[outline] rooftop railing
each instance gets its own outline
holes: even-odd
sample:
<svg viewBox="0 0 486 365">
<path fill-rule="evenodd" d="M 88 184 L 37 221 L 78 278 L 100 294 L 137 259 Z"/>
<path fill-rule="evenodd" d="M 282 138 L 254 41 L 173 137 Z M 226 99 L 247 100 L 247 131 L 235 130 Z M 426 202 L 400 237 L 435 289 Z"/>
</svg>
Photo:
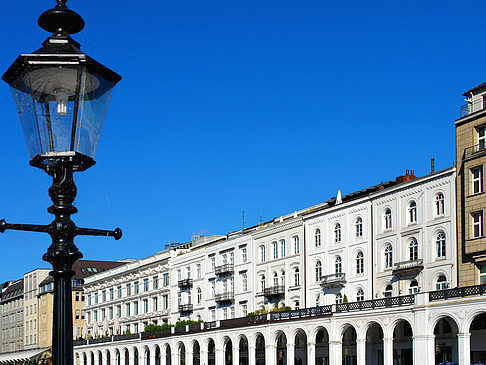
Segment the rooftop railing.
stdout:
<svg viewBox="0 0 486 365">
<path fill-rule="evenodd" d="M 464 117 L 468 115 L 484 109 L 485 109 L 486 106 L 483 97 L 479 97 L 473 101 L 465 104 L 460 107 L 460 118 Z"/>
</svg>

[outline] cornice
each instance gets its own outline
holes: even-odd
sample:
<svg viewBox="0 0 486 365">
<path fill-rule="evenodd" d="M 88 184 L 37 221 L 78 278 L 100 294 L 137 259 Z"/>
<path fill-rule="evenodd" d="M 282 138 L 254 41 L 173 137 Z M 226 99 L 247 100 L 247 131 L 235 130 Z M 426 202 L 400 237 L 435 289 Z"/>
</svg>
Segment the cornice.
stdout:
<svg viewBox="0 0 486 365">
<path fill-rule="evenodd" d="M 295 218 L 294 220 L 289 222 L 277 223 L 269 227 L 266 227 L 252 233 L 252 238 L 257 239 L 287 230 L 298 227 L 303 225 L 303 220 L 300 216 L 299 218 Z"/>
</svg>

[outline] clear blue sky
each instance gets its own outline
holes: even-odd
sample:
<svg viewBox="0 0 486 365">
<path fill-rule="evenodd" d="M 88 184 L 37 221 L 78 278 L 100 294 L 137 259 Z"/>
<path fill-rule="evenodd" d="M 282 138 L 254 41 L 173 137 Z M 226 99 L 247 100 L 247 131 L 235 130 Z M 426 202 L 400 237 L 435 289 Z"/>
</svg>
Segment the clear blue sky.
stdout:
<svg viewBox="0 0 486 365">
<path fill-rule="evenodd" d="M 241 228 L 241 210 L 245 209 L 247 226 L 257 224 L 260 216 L 265 220 L 327 200 L 340 189 L 344 194 L 393 178 L 412 168 L 419 176 L 429 173 L 431 156 L 435 158 L 437 170 L 451 166 L 455 159 L 454 122 L 463 103 L 462 92 L 486 81 L 486 74 L 482 69 L 486 56 L 484 18 L 486 3 L 467 4 L 457 1 L 398 2 L 394 1 L 124 1 L 68 0 L 68 6 L 83 15 L 87 27 L 74 38 L 82 44 L 83 51 L 124 76 L 114 91 L 96 158 L 98 165 L 76 176 L 78 188 L 76 223 L 81 226 L 111 229 L 120 226 L 124 232 L 123 240 L 81 237 L 76 242 L 86 259 L 110 260 L 146 257 L 162 249 L 165 243 L 189 241 L 192 234 L 224 234 Z M 53 219 L 45 210 L 50 203 L 47 193 L 51 178 L 29 165 L 27 150 L 8 85 L 2 82 L 0 89 L 2 172 L 0 176 L 0 216 L 9 222 L 48 223 Z M 54 0 L 1 1 L 0 6 L 0 72 L 4 72 L 18 55 L 36 50 L 48 35 L 36 25 L 38 14 L 55 4 Z M 50 267 L 40 259 L 50 243 L 48 235 L 9 231 L 0 236 L 2 259 L 0 281 L 15 279 L 36 267 Z"/>
</svg>

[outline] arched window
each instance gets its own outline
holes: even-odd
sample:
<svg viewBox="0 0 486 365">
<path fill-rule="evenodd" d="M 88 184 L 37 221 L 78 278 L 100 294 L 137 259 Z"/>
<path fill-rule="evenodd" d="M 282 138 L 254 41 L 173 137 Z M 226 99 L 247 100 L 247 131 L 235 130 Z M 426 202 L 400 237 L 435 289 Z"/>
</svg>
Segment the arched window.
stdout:
<svg viewBox="0 0 486 365">
<path fill-rule="evenodd" d="M 319 307 L 320 303 L 320 294 L 317 294 L 315 298 L 315 307 Z"/>
<path fill-rule="evenodd" d="M 356 237 L 362 237 L 363 233 L 363 222 L 361 217 L 359 217 L 356 219 L 355 226 L 355 233 Z"/>
<path fill-rule="evenodd" d="M 364 273 L 364 255 L 362 251 L 359 251 L 356 256 L 356 274 L 358 274 L 359 275 Z"/>
<path fill-rule="evenodd" d="M 436 242 L 437 256 L 438 258 L 442 257 L 446 257 L 446 237 L 444 232 L 439 232 L 436 237 Z"/>
<path fill-rule="evenodd" d="M 322 275 L 322 265 L 320 261 L 317 261 L 315 265 L 315 282 L 319 282 Z"/>
<path fill-rule="evenodd" d="M 443 216 L 444 214 L 445 209 L 444 208 L 444 194 L 440 192 L 436 195 L 435 201 L 436 209 L 436 216 Z"/>
<path fill-rule="evenodd" d="M 392 293 L 393 289 L 391 284 L 389 284 L 385 287 L 384 294 L 383 292 L 385 298 L 386 297 L 392 297 Z"/>
<path fill-rule="evenodd" d="M 392 227 L 392 215 L 391 210 L 390 208 L 386 208 L 384 212 L 384 229 L 386 230 L 390 230 Z"/>
<path fill-rule="evenodd" d="M 334 239 L 335 243 L 341 242 L 341 227 L 340 223 L 336 223 L 334 227 Z"/>
<path fill-rule="evenodd" d="M 299 238 L 298 236 L 294 236 L 293 238 L 293 242 L 294 254 L 299 254 L 300 252 L 300 245 Z"/>
<path fill-rule="evenodd" d="M 278 245 L 276 241 L 274 242 L 272 242 L 273 258 L 276 259 L 278 258 Z"/>
<path fill-rule="evenodd" d="M 278 276 L 276 272 L 275 272 L 273 276 L 273 286 L 276 286 L 274 287 L 278 286 Z"/>
<path fill-rule="evenodd" d="M 418 243 L 415 237 L 410 240 L 409 247 L 409 257 L 410 261 L 413 261 L 418 259 Z"/>
<path fill-rule="evenodd" d="M 300 286 L 300 273 L 299 268 L 295 268 L 294 271 L 294 286 Z"/>
<path fill-rule="evenodd" d="M 260 248 L 260 262 L 265 262 L 266 260 L 266 252 L 265 245 L 261 245 Z"/>
<path fill-rule="evenodd" d="M 337 256 L 335 260 L 335 273 L 337 274 L 341 274 L 342 272 L 342 260 L 340 256 Z"/>
<path fill-rule="evenodd" d="M 201 288 L 198 287 L 197 290 L 197 304 L 201 304 L 202 300 L 202 292 Z"/>
<path fill-rule="evenodd" d="M 315 231 L 315 236 L 314 234 L 315 242 L 315 247 L 320 247 L 321 245 L 321 234 L 320 229 L 317 228 Z"/>
<path fill-rule="evenodd" d="M 284 287 L 285 287 L 285 271 L 283 271 L 281 272 L 280 281 L 280 285 Z"/>
<path fill-rule="evenodd" d="M 359 301 L 364 301 L 364 290 L 361 288 L 360 287 L 357 291 L 356 295 L 356 299 L 359 303 Z"/>
<path fill-rule="evenodd" d="M 286 255 L 286 244 L 285 240 L 280 240 L 280 244 L 281 248 L 280 246 L 281 257 L 285 257 Z"/>
<path fill-rule="evenodd" d="M 444 275 L 440 275 L 442 276 L 439 276 L 436 282 L 436 290 L 444 290 L 448 288 L 448 285 L 446 277 Z"/>
<path fill-rule="evenodd" d="M 335 303 L 338 304 L 342 304 L 343 300 L 342 295 L 341 293 L 337 293 L 335 296 Z"/>
<path fill-rule="evenodd" d="M 409 204 L 408 208 L 409 218 L 409 223 L 416 223 L 417 221 L 417 206 L 415 201 L 411 201 Z"/>
<path fill-rule="evenodd" d="M 391 245 L 389 243 L 385 248 L 384 252 L 385 258 L 385 268 L 392 268 L 393 266 L 393 250 Z"/>
<path fill-rule="evenodd" d="M 261 292 L 265 292 L 264 291 L 266 287 L 266 280 L 265 275 L 262 275 L 260 278 L 260 286 Z"/>
<path fill-rule="evenodd" d="M 419 289 L 418 282 L 416 280 L 412 280 L 409 287 L 409 294 L 415 294 L 419 292 L 420 292 L 420 287 Z"/>
</svg>

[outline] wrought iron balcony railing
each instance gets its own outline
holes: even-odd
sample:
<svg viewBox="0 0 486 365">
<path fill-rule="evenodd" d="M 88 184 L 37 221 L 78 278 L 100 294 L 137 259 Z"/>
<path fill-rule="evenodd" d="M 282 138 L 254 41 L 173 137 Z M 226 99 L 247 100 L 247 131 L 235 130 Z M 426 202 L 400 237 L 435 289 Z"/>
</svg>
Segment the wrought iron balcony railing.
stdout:
<svg viewBox="0 0 486 365">
<path fill-rule="evenodd" d="M 420 272 L 424 267 L 423 263 L 423 259 L 414 259 L 416 260 L 411 260 L 395 263 L 393 270 L 393 273 L 398 275 L 407 274 L 412 274 Z"/>
<path fill-rule="evenodd" d="M 182 289 L 184 288 L 188 288 L 192 287 L 193 283 L 193 280 L 191 279 L 183 279 L 178 281 L 178 287 Z"/>
<path fill-rule="evenodd" d="M 486 106 L 483 98 L 479 98 L 470 103 L 465 104 L 460 107 L 460 118 L 464 117 L 468 115 L 484 109 L 485 109 Z"/>
<path fill-rule="evenodd" d="M 321 276 L 321 286 L 328 288 L 342 286 L 346 283 L 346 280 L 345 273 L 335 273 L 333 274 L 325 275 Z"/>
<path fill-rule="evenodd" d="M 182 304 L 184 305 L 179 305 L 179 312 L 182 313 L 192 312 L 193 310 L 193 304 Z"/>
<path fill-rule="evenodd" d="M 435 291 L 429 292 L 429 300 L 431 301 L 440 300 L 444 300 L 450 298 L 454 298 L 470 296 L 481 295 L 486 295 L 486 284 L 482 284 L 480 285 L 470 286 L 466 287 L 462 287 Z"/>
<path fill-rule="evenodd" d="M 269 297 L 281 296 L 285 294 L 285 287 L 283 286 L 272 286 L 274 287 L 269 287 L 264 289 L 264 293 L 263 291 L 264 296 Z"/>
<path fill-rule="evenodd" d="M 486 143 L 481 143 L 470 147 L 468 147 L 464 150 L 463 159 L 464 160 L 470 159 L 473 158 L 478 157 L 486 153 Z"/>
<path fill-rule="evenodd" d="M 223 292 L 225 293 L 216 294 L 215 297 L 215 301 L 218 302 L 229 302 L 234 301 L 234 292 Z"/>
<path fill-rule="evenodd" d="M 215 269 L 215 274 L 218 275 L 222 275 L 232 273 L 234 272 L 234 265 L 232 264 L 222 264 L 224 265 L 216 266 Z"/>
</svg>

